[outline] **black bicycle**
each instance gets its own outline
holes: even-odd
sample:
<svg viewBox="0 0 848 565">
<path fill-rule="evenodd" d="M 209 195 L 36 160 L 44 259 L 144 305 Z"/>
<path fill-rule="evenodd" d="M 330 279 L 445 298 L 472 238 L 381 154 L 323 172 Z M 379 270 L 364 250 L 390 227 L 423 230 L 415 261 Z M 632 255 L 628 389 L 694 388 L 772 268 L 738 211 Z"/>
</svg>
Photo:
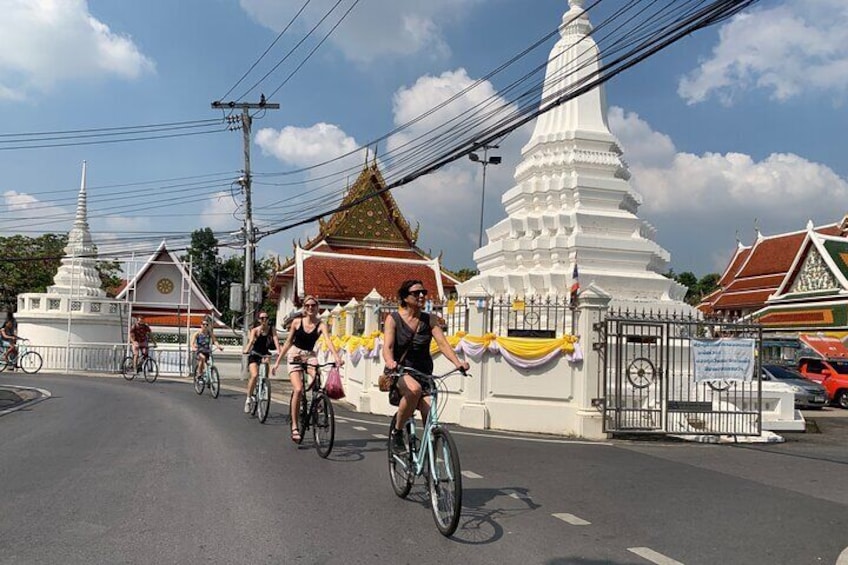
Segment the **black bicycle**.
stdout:
<svg viewBox="0 0 848 565">
<path fill-rule="evenodd" d="M 303 391 L 296 400 L 292 392 L 292 402 L 296 409 L 297 419 L 297 428 L 300 434 L 297 443 L 302 443 L 306 430 L 312 429 L 316 451 L 320 457 L 325 458 L 329 456 L 334 444 L 335 425 L 334 410 L 330 398 L 326 395 L 324 387 L 321 381 L 321 368 L 328 366 L 335 366 L 335 362 L 329 362 L 322 364 L 313 364 L 300 360 L 296 360 L 293 362 L 301 368 L 301 377 L 303 381 Z M 310 396 L 308 402 L 304 401 L 308 392 Z"/>
<path fill-rule="evenodd" d="M 159 368 L 158 363 L 154 358 L 150 356 L 150 349 L 155 347 L 155 345 L 149 345 L 146 347 L 140 348 L 137 367 L 134 366 L 134 360 L 132 355 L 129 355 L 124 358 L 121 365 L 121 372 L 124 378 L 129 381 L 133 380 L 135 376 L 138 372 L 142 372 L 146 381 L 152 383 L 157 380 L 159 373 Z"/>
</svg>

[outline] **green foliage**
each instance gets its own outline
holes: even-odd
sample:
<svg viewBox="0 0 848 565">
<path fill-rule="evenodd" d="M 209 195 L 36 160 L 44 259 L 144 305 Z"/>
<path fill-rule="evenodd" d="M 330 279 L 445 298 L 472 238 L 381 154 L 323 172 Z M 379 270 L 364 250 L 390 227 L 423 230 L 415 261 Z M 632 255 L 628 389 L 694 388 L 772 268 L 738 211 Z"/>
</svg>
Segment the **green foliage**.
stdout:
<svg viewBox="0 0 848 565">
<path fill-rule="evenodd" d="M 210 228 L 203 228 L 192 233 L 190 246 L 182 260 L 186 261 L 191 258 L 192 274 L 196 282 L 204 291 L 210 300 L 221 313 L 223 321 L 234 326 L 241 326 L 241 314 L 233 312 L 229 307 L 230 284 L 244 282 L 244 256 L 240 254 L 223 258 L 219 256 L 218 242 Z M 267 258 L 255 260 L 253 280 L 263 284 L 263 301 L 259 306 L 273 316 L 276 310 L 276 304 L 267 299 L 269 282 L 274 266 L 274 260 Z"/>
<path fill-rule="evenodd" d="M 684 300 L 689 304 L 694 306 L 700 303 L 703 298 L 717 288 L 720 275 L 716 273 L 712 273 L 705 275 L 699 279 L 692 272 L 684 272 L 676 275 L 671 268 L 665 276 L 687 287 L 687 292 Z"/>
<path fill-rule="evenodd" d="M 463 268 L 453 273 L 456 278 L 461 282 L 465 282 L 480 272 L 476 269 L 470 268 Z"/>
<path fill-rule="evenodd" d="M 45 234 L 35 238 L 19 235 L 15 235 L 8 237 L 0 237 L 0 282 L 3 286 L 3 293 L 10 297 L 13 302 L 16 294 L 31 292 L 44 292 L 48 286 L 52 284 L 54 276 L 59 266 L 67 240 L 67 236 L 54 234 Z"/>
</svg>

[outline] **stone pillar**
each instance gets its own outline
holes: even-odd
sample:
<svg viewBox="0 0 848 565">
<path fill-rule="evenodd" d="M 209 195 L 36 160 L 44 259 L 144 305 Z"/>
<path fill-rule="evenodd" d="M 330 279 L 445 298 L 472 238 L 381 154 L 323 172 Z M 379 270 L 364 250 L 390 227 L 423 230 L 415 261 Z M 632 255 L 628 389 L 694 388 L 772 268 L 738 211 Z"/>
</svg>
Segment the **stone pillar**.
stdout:
<svg viewBox="0 0 848 565">
<path fill-rule="evenodd" d="M 374 289 L 362 300 L 365 307 L 365 316 L 364 333 L 367 337 L 374 332 L 379 330 L 380 319 L 379 314 L 379 308 L 384 298 Z"/>
<path fill-rule="evenodd" d="M 336 305 L 332 310 L 330 314 L 333 318 L 332 331 L 332 335 L 336 337 L 341 337 L 343 334 L 344 328 L 342 328 L 342 320 L 341 313 L 344 311 L 340 305 Z"/>
<path fill-rule="evenodd" d="M 345 314 L 344 325 L 344 335 L 350 336 L 353 335 L 354 331 L 355 312 L 359 305 L 358 301 L 354 297 L 344 307 Z"/>
<path fill-rule="evenodd" d="M 598 335 L 594 328 L 595 324 L 604 320 L 612 297 L 592 282 L 586 289 L 582 290 L 579 296 L 579 304 L 574 315 L 577 316 L 576 326 L 584 358 L 575 374 L 575 399 L 577 403 L 577 435 L 587 439 L 607 439 L 607 435 L 603 431 L 603 417 L 602 406 L 593 404 L 594 400 L 603 398 L 603 378 L 600 372 L 602 368 L 600 357 L 593 347 Z"/>
<path fill-rule="evenodd" d="M 480 364 L 471 364 L 471 377 L 464 379 L 465 400 L 460 412 L 460 424 L 468 428 L 485 429 L 489 428 L 489 414 L 485 403 L 487 390 L 488 374 L 487 368 L 491 365 L 485 359 L 485 352 L 484 358 Z M 482 336 L 487 332 L 490 296 L 483 286 L 477 286 L 463 296 L 468 302 L 468 335 Z"/>
</svg>

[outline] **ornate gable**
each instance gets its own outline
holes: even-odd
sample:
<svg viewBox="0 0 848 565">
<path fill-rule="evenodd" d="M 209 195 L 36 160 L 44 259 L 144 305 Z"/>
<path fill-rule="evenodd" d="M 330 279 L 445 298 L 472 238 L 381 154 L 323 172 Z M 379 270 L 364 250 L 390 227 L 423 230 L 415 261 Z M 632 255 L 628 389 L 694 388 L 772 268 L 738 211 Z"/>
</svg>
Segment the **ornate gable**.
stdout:
<svg viewBox="0 0 848 565">
<path fill-rule="evenodd" d="M 788 293 L 797 294 L 802 294 L 814 292 L 833 290 L 839 290 L 841 286 L 821 255 L 818 251 L 816 247 L 811 245 L 800 269 L 789 287 Z"/>
<path fill-rule="evenodd" d="M 350 208 L 336 213 L 327 222 L 319 221 L 320 233 L 304 247 L 309 250 L 321 241 L 325 241 L 329 244 L 377 245 L 390 247 L 415 248 L 420 225 L 413 231 L 399 209 L 395 200 L 389 191 L 385 191 Z M 377 192 L 387 186 L 376 164 L 365 167 L 343 200 L 342 205 L 348 205 Z"/>
</svg>

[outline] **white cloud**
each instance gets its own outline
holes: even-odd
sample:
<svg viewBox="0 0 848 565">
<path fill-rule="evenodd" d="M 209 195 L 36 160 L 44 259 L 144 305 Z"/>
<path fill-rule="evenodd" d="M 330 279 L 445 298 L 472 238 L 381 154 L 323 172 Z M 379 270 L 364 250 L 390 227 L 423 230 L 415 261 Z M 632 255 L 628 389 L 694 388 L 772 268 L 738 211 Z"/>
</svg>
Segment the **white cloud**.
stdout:
<svg viewBox="0 0 848 565">
<path fill-rule="evenodd" d="M 334 44 L 348 60 L 365 64 L 384 56 L 400 57 L 423 53 L 431 57 L 441 57 L 450 54 L 450 48 L 445 41 L 442 32 L 443 27 L 461 21 L 471 5 L 478 4 L 483 0 L 429 0 L 425 2 L 410 2 L 394 0 L 366 0 L 359 3 L 341 25 L 333 32 L 328 41 Z M 277 0 L 240 0 L 241 6 L 255 21 L 277 32 L 283 29 L 300 7 L 300 3 L 284 2 Z M 332 0 L 323 0 L 318 2 L 313 1 L 301 16 L 297 33 L 286 32 L 298 40 L 322 18 L 336 2 Z M 319 41 L 350 5 L 344 2 L 315 32 L 316 39 L 310 46 Z M 286 51 L 297 42 L 293 39 L 285 44 Z M 308 52 L 308 48 L 301 47 L 304 53 Z"/>
<path fill-rule="evenodd" d="M 766 235 L 803 229 L 810 218 L 817 224 L 840 221 L 843 211 L 834 209 L 834 202 L 842 202 L 848 194 L 848 183 L 828 167 L 791 153 L 774 153 L 759 161 L 740 153 L 707 153 L 699 155 L 677 151 L 669 137 L 654 130 L 635 113 L 628 113 L 614 106 L 609 113 L 610 127 L 620 140 L 633 176 L 632 185 L 645 199 L 639 215 L 647 218 L 659 228 L 657 241 L 672 251 L 672 265 L 676 254 L 718 258 L 712 268 L 722 269 L 729 257 L 730 247 L 725 254 L 715 248 L 731 240 L 738 229 L 745 244 L 756 220 Z"/>
<path fill-rule="evenodd" d="M 20 0 L 4 3 L 3 16 L 0 20 L 0 99 L 22 100 L 34 92 L 46 92 L 63 81 L 105 76 L 115 76 L 125 79 L 135 79 L 146 73 L 154 72 L 155 64 L 140 51 L 130 37 L 116 33 L 92 15 L 85 0 Z"/>
<path fill-rule="evenodd" d="M 355 140 L 343 132 L 338 126 L 324 123 L 319 123 L 307 128 L 289 126 L 277 131 L 271 128 L 265 128 L 258 131 L 255 137 L 255 143 L 259 145 L 265 155 L 271 155 L 284 162 L 300 167 L 310 166 L 354 151 L 359 147 Z"/>
<path fill-rule="evenodd" d="M 214 231 L 221 231 L 230 229 L 235 231 L 242 226 L 242 221 L 236 218 L 236 213 L 239 207 L 234 200 L 230 192 L 224 191 L 216 193 L 206 200 L 199 215 L 200 224 L 205 227 L 209 227 Z"/>
<path fill-rule="evenodd" d="M 811 90 L 833 93 L 842 98 L 848 90 L 848 4 L 843 0 L 818 0 L 814 2 L 790 2 L 738 15 L 720 28 L 719 42 L 708 59 L 702 62 L 696 70 L 680 80 L 678 92 L 689 104 L 701 102 L 715 94 L 724 104 L 730 104 L 737 93 L 757 88 L 769 91 L 772 98 L 783 101 Z"/>
<path fill-rule="evenodd" d="M 35 229 L 45 232 L 55 231 L 55 225 L 67 225 L 66 231 L 70 229 L 74 216 L 73 211 L 56 206 L 47 205 L 32 195 L 12 190 L 5 190 L 2 195 L 6 210 L 3 223 L 3 231 L 13 233 L 22 229 Z"/>
</svg>

